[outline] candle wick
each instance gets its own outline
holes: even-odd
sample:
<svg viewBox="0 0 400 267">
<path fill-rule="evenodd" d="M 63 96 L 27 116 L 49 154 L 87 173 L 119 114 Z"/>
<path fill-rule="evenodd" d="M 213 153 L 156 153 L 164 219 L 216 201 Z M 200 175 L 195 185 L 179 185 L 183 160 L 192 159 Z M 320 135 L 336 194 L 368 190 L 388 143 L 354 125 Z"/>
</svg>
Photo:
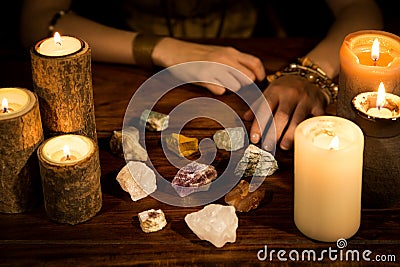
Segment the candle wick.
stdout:
<svg viewBox="0 0 400 267">
<path fill-rule="evenodd" d="M 66 156 L 66 160 L 71 160 L 70 155 L 68 153 Z"/>
<path fill-rule="evenodd" d="M 8 113 L 8 108 L 7 107 L 3 107 L 3 113 Z"/>
<path fill-rule="evenodd" d="M 376 66 L 377 62 L 377 58 L 373 58 L 374 66 Z"/>
<path fill-rule="evenodd" d="M 56 44 L 60 46 L 63 44 L 59 41 L 57 41 Z"/>
</svg>

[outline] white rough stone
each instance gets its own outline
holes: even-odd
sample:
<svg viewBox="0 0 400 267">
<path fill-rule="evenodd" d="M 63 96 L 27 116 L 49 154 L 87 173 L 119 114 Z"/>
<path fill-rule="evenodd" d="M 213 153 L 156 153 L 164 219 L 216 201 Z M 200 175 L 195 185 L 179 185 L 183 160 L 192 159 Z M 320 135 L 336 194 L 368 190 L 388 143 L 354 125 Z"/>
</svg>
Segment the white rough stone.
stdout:
<svg viewBox="0 0 400 267">
<path fill-rule="evenodd" d="M 250 144 L 246 149 L 243 156 L 236 167 L 235 172 L 234 170 L 235 175 L 240 176 L 248 177 L 255 176 L 269 176 L 273 174 L 278 168 L 277 162 L 272 154 L 264 150 L 263 150 L 252 144 Z"/>
<path fill-rule="evenodd" d="M 164 228 L 167 224 L 164 213 L 161 209 L 156 210 L 152 209 L 151 209 L 139 213 L 138 216 L 140 224 L 142 230 L 147 233 L 154 232 L 158 231 Z"/>
<path fill-rule="evenodd" d="M 232 128 L 225 128 L 227 129 L 217 131 L 213 136 L 213 139 L 218 149 L 223 149 L 229 151 L 235 151 L 241 149 L 244 145 L 245 130 L 241 127 L 236 127 Z"/>
<path fill-rule="evenodd" d="M 188 214 L 185 217 L 185 221 L 189 227 L 200 239 L 209 241 L 215 246 L 219 248 L 224 246 L 228 242 L 232 243 L 236 241 L 236 230 L 238 226 L 238 218 L 236 214 L 234 206 L 226 206 L 218 204 L 209 204 L 199 211 Z"/>
<path fill-rule="evenodd" d="M 148 157 L 147 151 L 143 148 L 139 142 L 139 130 L 132 126 L 128 126 L 122 131 L 114 131 L 112 136 L 110 140 L 110 147 L 112 152 L 118 156 L 125 159 L 129 161 L 136 161 L 134 160 L 143 161 L 147 161 Z"/>
<path fill-rule="evenodd" d="M 136 201 L 145 197 L 154 192 L 157 188 L 156 181 L 156 177 L 153 170 L 148 167 L 145 163 L 136 161 L 129 161 L 120 171 L 117 176 L 116 179 L 119 183 L 122 189 L 130 194 L 132 200 Z"/>
</svg>

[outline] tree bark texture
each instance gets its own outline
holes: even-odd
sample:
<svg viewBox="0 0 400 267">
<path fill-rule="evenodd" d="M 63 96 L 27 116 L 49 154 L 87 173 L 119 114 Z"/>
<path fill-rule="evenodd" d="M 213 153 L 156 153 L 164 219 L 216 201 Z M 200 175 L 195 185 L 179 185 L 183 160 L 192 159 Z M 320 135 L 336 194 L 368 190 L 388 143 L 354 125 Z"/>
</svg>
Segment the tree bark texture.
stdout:
<svg viewBox="0 0 400 267">
<path fill-rule="evenodd" d="M 42 149 L 46 141 L 38 148 L 38 154 L 43 191 L 45 208 L 47 214 L 50 219 L 60 223 L 64 223 L 73 225 L 87 221 L 96 215 L 100 210 L 102 206 L 102 197 L 100 181 L 101 172 L 100 168 L 98 147 L 92 139 L 94 149 L 90 152 L 88 156 L 75 164 L 67 165 L 50 162 L 43 157 Z"/>
<path fill-rule="evenodd" d="M 43 133 L 37 96 L 31 92 L 27 92 L 30 96 L 30 101 L 34 102 L 32 106 L 24 113 L 20 116 L 8 119 L 0 119 L 0 193 L 0 212 L 9 213 L 19 213 L 27 211 L 36 206 L 42 199 L 39 168 L 37 160 L 36 150 L 43 140 Z"/>
<path fill-rule="evenodd" d="M 36 49 L 39 43 L 35 46 L 31 48 L 31 61 L 33 84 L 34 89 L 39 98 L 44 132 L 45 136 L 48 137 L 67 133 L 85 135 L 97 141 L 95 119 L 92 82 L 91 65 L 91 52 L 90 48 L 86 42 L 82 41 L 83 46 L 82 49 L 71 55 L 57 57 L 45 56 L 38 53 Z"/>
</svg>

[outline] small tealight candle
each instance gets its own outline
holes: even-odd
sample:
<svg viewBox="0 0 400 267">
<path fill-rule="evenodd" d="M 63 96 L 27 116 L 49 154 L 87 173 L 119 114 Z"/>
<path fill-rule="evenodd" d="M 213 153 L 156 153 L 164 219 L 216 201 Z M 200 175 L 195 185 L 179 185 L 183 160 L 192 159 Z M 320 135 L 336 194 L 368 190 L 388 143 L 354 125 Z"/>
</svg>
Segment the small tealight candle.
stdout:
<svg viewBox="0 0 400 267">
<path fill-rule="evenodd" d="M 57 164 L 74 164 L 87 158 L 94 151 L 93 142 L 88 138 L 83 136 L 75 135 L 62 135 L 51 139 L 43 146 L 42 152 L 43 158 L 48 160 L 49 162 Z"/>
<path fill-rule="evenodd" d="M 82 44 L 81 40 L 71 36 L 61 36 L 57 31 L 52 37 L 45 39 L 37 44 L 36 47 L 37 52 L 42 55 L 55 57 L 58 56 L 64 56 L 72 54 L 82 49 L 83 44 Z"/>
<path fill-rule="evenodd" d="M 388 93 L 386 93 L 384 84 L 381 81 L 377 92 L 364 92 L 355 96 L 352 101 L 352 106 L 356 113 L 355 121 L 363 130 L 366 135 L 378 137 L 391 137 L 400 134 L 400 96 Z"/>
<path fill-rule="evenodd" d="M 25 89 L 17 88 L 2 88 L 0 91 L 1 108 L 0 113 L 0 117 L 7 119 L 19 116 L 27 109 L 30 102 L 31 97 Z"/>
<path fill-rule="evenodd" d="M 38 155 L 46 213 L 52 220 L 63 223 L 74 224 L 83 222 L 94 216 L 100 209 L 102 205 L 102 198 L 100 180 L 101 175 L 98 151 L 98 148 L 94 140 L 86 136 L 71 134 L 66 134 L 53 137 L 46 140 L 41 144 L 38 150 Z"/>
<path fill-rule="evenodd" d="M 343 118 L 332 116 L 321 116 L 308 119 L 299 124 L 295 130 L 294 167 L 294 218 L 297 228 L 305 235 L 316 240 L 330 242 L 343 238 L 349 238 L 357 232 L 360 224 L 363 155 L 364 136 L 361 130 L 355 123 Z"/>
</svg>

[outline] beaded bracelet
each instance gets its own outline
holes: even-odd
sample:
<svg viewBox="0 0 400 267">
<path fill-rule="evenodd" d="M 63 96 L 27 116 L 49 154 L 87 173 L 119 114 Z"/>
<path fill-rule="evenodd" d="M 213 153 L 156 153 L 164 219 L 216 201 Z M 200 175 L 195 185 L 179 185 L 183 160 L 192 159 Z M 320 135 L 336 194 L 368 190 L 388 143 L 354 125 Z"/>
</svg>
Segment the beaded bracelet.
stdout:
<svg viewBox="0 0 400 267">
<path fill-rule="evenodd" d="M 48 28 L 49 32 L 49 36 L 53 36 L 54 34 L 54 32 L 55 26 L 60 18 L 65 15 L 70 11 L 68 10 L 69 11 L 61 10 L 55 14 L 52 18 L 51 20 Z"/>
<path fill-rule="evenodd" d="M 149 68 L 153 68 L 154 64 L 151 57 L 153 52 L 154 48 L 157 44 L 157 43 L 164 37 L 155 35 L 138 33 L 134 39 L 133 40 L 132 44 L 133 54 L 135 61 L 138 66 Z"/>
<path fill-rule="evenodd" d="M 280 70 L 273 74 L 267 76 L 268 82 L 272 82 L 280 77 L 288 75 L 297 75 L 306 78 L 310 82 L 318 86 L 326 97 L 328 104 L 335 102 L 337 100 L 338 90 L 338 85 L 331 80 L 326 74 L 318 65 L 313 63 L 309 58 L 305 57 L 301 58 L 298 58 L 298 63 L 292 63 Z"/>
</svg>

